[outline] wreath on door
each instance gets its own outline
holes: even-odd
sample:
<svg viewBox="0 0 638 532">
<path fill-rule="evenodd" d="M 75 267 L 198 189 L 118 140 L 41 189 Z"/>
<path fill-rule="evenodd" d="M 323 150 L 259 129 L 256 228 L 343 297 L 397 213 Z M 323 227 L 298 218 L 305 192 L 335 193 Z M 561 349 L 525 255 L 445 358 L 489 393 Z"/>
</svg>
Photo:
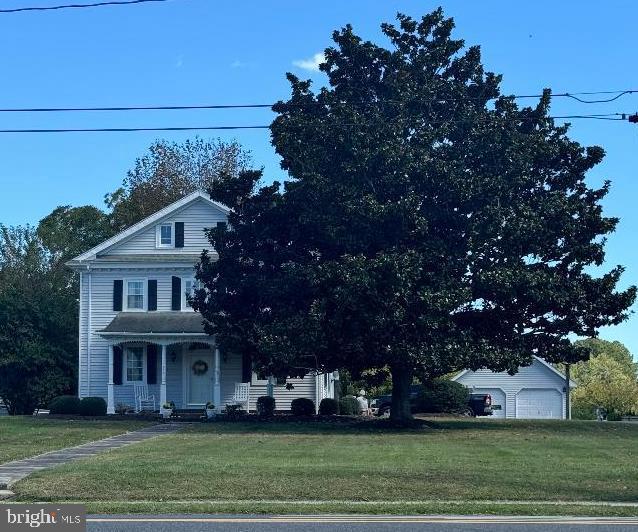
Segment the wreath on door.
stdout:
<svg viewBox="0 0 638 532">
<path fill-rule="evenodd" d="M 208 370 L 208 365 L 205 361 L 201 360 L 198 360 L 193 364 L 192 369 L 194 375 L 199 376 L 206 374 Z"/>
</svg>

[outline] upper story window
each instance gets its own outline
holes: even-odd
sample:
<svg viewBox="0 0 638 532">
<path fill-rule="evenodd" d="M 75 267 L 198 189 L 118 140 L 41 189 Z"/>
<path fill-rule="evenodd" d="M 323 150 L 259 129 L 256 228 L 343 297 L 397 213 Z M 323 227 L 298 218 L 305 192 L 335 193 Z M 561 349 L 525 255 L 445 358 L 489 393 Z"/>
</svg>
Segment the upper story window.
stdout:
<svg viewBox="0 0 638 532">
<path fill-rule="evenodd" d="M 172 223 L 165 223 L 157 226 L 157 247 L 174 247 L 174 227 Z"/>
<path fill-rule="evenodd" d="M 189 297 L 192 297 L 195 291 L 201 288 L 202 286 L 200 281 L 192 278 L 188 278 L 183 280 L 183 284 L 182 309 L 192 310 L 192 308 L 189 301 Z"/>
<path fill-rule="evenodd" d="M 145 306 L 145 292 L 144 288 L 145 284 L 145 280 L 127 280 L 125 284 L 126 295 L 125 299 L 126 303 L 126 310 L 144 310 Z"/>
</svg>

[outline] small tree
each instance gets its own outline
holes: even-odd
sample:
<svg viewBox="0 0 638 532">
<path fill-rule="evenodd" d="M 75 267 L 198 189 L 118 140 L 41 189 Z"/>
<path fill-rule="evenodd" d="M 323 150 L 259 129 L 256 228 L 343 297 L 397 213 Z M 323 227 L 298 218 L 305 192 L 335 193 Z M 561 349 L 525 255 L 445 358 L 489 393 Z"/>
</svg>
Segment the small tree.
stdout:
<svg viewBox="0 0 638 532">
<path fill-rule="evenodd" d="M 578 385 L 572 394 L 572 408 L 573 416 L 577 418 L 591 419 L 595 417 L 594 412 L 597 407 L 603 407 L 607 412 L 609 419 L 618 419 L 624 415 L 638 412 L 638 383 L 635 373 L 628 373 L 622 363 L 608 354 L 601 354 L 590 359 L 579 368 L 577 379 Z"/>
</svg>

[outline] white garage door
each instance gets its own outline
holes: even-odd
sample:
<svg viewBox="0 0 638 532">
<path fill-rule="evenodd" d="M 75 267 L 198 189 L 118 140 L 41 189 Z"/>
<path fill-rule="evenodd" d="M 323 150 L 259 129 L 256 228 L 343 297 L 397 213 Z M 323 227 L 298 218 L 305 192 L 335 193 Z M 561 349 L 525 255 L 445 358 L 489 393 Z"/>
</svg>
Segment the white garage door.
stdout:
<svg viewBox="0 0 638 532">
<path fill-rule="evenodd" d="M 557 389 L 523 389 L 518 393 L 516 404 L 517 404 L 516 417 L 524 419 L 541 419 L 562 418 L 562 410 L 563 402 L 562 395 Z"/>
<path fill-rule="evenodd" d="M 489 394 L 492 399 L 492 408 L 493 414 L 490 418 L 506 418 L 506 401 L 505 394 L 502 390 L 498 389 L 476 388 L 478 389 L 471 389 L 471 394 Z"/>
</svg>

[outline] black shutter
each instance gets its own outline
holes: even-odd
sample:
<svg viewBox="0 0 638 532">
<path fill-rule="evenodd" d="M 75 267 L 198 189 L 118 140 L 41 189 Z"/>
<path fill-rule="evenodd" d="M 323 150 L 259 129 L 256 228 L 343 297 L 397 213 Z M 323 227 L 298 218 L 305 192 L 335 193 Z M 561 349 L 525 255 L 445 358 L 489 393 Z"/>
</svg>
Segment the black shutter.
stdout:
<svg viewBox="0 0 638 532">
<path fill-rule="evenodd" d="M 113 280 L 113 311 L 122 311 L 123 297 L 123 280 Z"/>
<path fill-rule="evenodd" d="M 252 360 L 249 354 L 244 353 L 242 356 L 242 382 L 251 382 L 252 378 Z"/>
<path fill-rule="evenodd" d="M 113 380 L 114 384 L 118 385 L 122 385 L 123 363 L 123 352 L 122 347 L 118 346 L 113 346 Z"/>
<path fill-rule="evenodd" d="M 157 354 L 157 345 L 153 344 L 147 344 L 147 384 L 157 384 L 157 363 L 158 359 Z"/>
<path fill-rule="evenodd" d="M 172 275 L 172 310 L 177 311 L 181 311 L 182 293 L 182 287 L 181 278 Z"/>
<path fill-rule="evenodd" d="M 175 247 L 178 248 L 183 248 L 184 246 L 184 222 L 175 222 Z"/>
<path fill-rule="evenodd" d="M 157 311 L 157 280 L 148 280 L 148 311 Z"/>
</svg>

